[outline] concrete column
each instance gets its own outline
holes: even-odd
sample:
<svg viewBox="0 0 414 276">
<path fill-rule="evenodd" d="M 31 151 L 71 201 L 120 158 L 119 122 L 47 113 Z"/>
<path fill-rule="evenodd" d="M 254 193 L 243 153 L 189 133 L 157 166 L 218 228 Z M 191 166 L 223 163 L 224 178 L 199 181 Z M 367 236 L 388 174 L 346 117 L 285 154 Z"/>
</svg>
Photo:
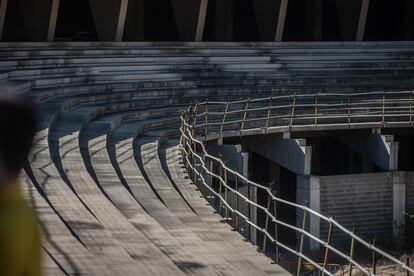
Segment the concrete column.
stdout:
<svg viewBox="0 0 414 276">
<path fill-rule="evenodd" d="M 248 178 L 249 176 L 249 153 L 247 152 L 243 152 L 241 153 L 243 160 L 243 166 L 242 173 L 244 177 Z M 250 215 L 250 220 L 253 224 L 257 224 L 257 209 L 254 205 L 250 205 L 249 211 Z M 257 203 L 257 188 L 254 186 L 250 185 L 249 192 L 248 190 L 250 200 L 256 203 Z M 257 229 L 252 226 L 250 226 L 250 240 L 255 246 L 257 243 Z"/>
<path fill-rule="evenodd" d="M 122 41 L 124 33 L 126 18 L 128 6 L 128 0 L 121 0 L 118 18 L 117 28 L 115 40 L 118 41 Z"/>
<path fill-rule="evenodd" d="M 360 13 L 357 30 L 356 37 L 356 41 L 361 41 L 364 39 L 364 35 L 367 18 L 369 5 L 369 0 L 361 0 L 362 2 L 361 6 Z"/>
<path fill-rule="evenodd" d="M 52 5 L 50 14 L 48 30 L 47 39 L 48 42 L 54 41 L 56 27 L 58 14 L 60 2 L 60 0 L 52 0 Z"/>
<path fill-rule="evenodd" d="M 406 194 L 406 181 L 405 172 L 392 172 L 393 196 L 393 233 L 394 237 L 399 238 L 403 236 L 405 228 Z"/>
<path fill-rule="evenodd" d="M 320 207 L 320 178 L 317 176 L 310 176 L 310 194 L 309 207 L 313 210 L 317 212 L 320 212 L 321 208 Z M 309 215 L 309 230 L 311 234 L 319 238 L 320 238 L 320 218 L 314 215 L 310 214 Z M 310 240 L 310 250 L 315 250 L 315 251 L 319 250 L 320 245 L 317 241 Z"/>
<path fill-rule="evenodd" d="M 393 171 L 399 170 L 398 169 L 398 149 L 399 145 L 398 142 L 394 142 L 394 136 L 392 135 L 381 135 L 381 138 L 384 144 L 389 155 L 388 166 L 388 170 Z"/>
<path fill-rule="evenodd" d="M 0 5 L 0 40 L 2 40 L 2 39 L 4 28 L 5 19 L 6 13 L 8 2 L 8 0 L 1 0 Z"/>
<path fill-rule="evenodd" d="M 198 17 L 197 27 L 195 41 L 197 42 L 201 42 L 203 38 L 205 23 L 207 10 L 208 4 L 208 0 L 201 0 L 200 5 Z"/>
<path fill-rule="evenodd" d="M 312 146 L 305 145 L 307 144 L 306 139 L 295 139 L 296 143 L 300 146 L 300 148 L 303 153 L 304 158 L 303 159 L 303 174 L 306 175 L 310 175 L 311 173 L 312 152 Z"/>
<path fill-rule="evenodd" d="M 282 41 L 285 24 L 286 14 L 287 14 L 288 0 L 281 0 L 278 17 L 277 25 L 276 30 L 275 41 Z"/>
</svg>

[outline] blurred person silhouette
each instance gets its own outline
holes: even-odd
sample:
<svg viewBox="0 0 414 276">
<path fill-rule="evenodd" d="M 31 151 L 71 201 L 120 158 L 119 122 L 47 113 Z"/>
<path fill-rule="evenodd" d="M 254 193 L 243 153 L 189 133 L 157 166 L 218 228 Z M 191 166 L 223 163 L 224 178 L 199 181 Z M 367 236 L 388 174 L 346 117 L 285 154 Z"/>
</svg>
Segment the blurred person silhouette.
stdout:
<svg viewBox="0 0 414 276">
<path fill-rule="evenodd" d="M 5 276 L 18 276 L 23 275 L 28 276 L 37 275 L 41 275 L 41 253 L 39 232 L 37 220 L 32 210 L 26 202 L 22 194 L 19 189 L 18 181 L 19 173 L 27 159 L 33 140 L 36 129 L 36 111 L 28 104 L 19 99 L 13 98 L 0 98 L 0 275 Z"/>
</svg>

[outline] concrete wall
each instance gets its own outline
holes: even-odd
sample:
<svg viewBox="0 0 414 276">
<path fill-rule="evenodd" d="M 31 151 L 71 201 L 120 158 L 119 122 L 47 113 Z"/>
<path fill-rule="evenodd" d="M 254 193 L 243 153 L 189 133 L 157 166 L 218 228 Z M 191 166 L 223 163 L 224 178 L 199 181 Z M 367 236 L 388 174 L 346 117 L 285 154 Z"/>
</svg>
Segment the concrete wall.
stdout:
<svg viewBox="0 0 414 276">
<path fill-rule="evenodd" d="M 385 173 L 357 174 L 353 175 L 324 176 L 320 177 L 320 205 L 321 213 L 327 215 L 332 215 L 343 225 L 349 229 L 355 226 L 358 235 L 368 240 L 373 238 L 374 235 L 383 236 L 388 236 L 392 235 L 393 227 L 393 173 L 387 172 Z M 334 239 L 336 243 L 345 245 L 350 242 L 339 231 L 334 231 Z M 328 228 L 327 223 L 321 223 L 321 237 L 326 239 Z"/>
<path fill-rule="evenodd" d="M 406 175 L 406 211 L 410 214 L 414 214 L 414 172 L 407 172 Z"/>
</svg>

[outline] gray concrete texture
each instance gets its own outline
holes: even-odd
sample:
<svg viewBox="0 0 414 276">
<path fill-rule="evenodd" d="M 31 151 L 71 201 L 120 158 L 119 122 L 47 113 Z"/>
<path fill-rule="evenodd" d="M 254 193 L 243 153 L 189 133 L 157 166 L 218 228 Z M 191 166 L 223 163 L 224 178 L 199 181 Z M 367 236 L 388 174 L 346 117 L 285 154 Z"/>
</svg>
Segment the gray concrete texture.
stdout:
<svg viewBox="0 0 414 276">
<path fill-rule="evenodd" d="M 294 92 L 337 91 L 361 91 L 381 89 L 407 89 L 412 81 L 413 43 L 378 43 L 332 44 L 328 47 L 318 44 L 279 44 L 213 43 L 209 44 L 183 43 L 49 43 L 4 43 L 0 45 L 0 89 L 5 92 L 28 95 L 39 106 L 40 120 L 34 147 L 23 175 L 22 188 L 38 214 L 44 234 L 45 271 L 47 275 L 75 274 L 112 275 L 194 274 L 247 275 L 287 274 L 282 268 L 260 253 L 228 225 L 220 222 L 221 218 L 186 176 L 179 155 L 176 136 L 170 136 L 172 131 L 178 132 L 178 114 L 194 100 L 254 97 L 285 94 Z"/>
</svg>

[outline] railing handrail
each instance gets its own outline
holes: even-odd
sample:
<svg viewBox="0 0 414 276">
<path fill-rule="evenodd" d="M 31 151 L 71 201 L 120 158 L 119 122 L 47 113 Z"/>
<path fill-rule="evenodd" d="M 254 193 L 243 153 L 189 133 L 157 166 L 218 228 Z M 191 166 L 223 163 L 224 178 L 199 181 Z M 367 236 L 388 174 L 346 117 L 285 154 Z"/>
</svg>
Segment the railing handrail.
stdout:
<svg viewBox="0 0 414 276">
<path fill-rule="evenodd" d="M 243 128 L 240 132 L 248 130 L 244 124 L 253 120 L 266 120 L 266 129 L 273 116 L 269 116 L 269 112 L 264 112 L 264 117 L 246 119 L 249 108 L 249 103 L 267 103 L 263 111 L 273 110 L 273 107 L 277 108 L 276 99 L 292 99 L 296 100 L 289 105 L 287 117 L 291 126 L 293 122 L 291 118 L 300 118 L 297 110 L 292 112 L 293 106 L 295 109 L 303 107 L 295 101 L 304 98 L 313 100 L 314 105 L 308 103 L 305 107 L 313 107 L 309 110 L 313 115 L 315 130 L 321 119 L 334 118 L 333 115 L 325 117 L 323 106 L 333 107 L 328 104 L 320 105 L 318 99 L 322 97 L 338 97 L 343 103 L 334 105 L 342 108 L 343 114 L 342 118 L 348 119 L 346 125 L 358 124 L 351 121 L 359 116 L 363 116 L 367 118 L 378 118 L 368 123 L 382 123 L 381 127 L 387 126 L 387 117 L 398 118 L 404 116 L 410 116 L 410 121 L 402 121 L 397 123 L 406 123 L 411 126 L 412 110 L 412 91 L 402 91 L 398 92 L 377 92 L 345 94 L 335 93 L 302 94 L 296 95 L 278 96 L 255 99 L 251 99 L 221 102 L 217 101 L 208 101 L 197 103 L 197 113 L 193 114 L 193 106 L 189 107 L 181 116 L 182 125 L 181 130 L 181 145 L 183 156 L 189 168 L 201 179 L 204 186 L 217 196 L 224 205 L 234 213 L 241 217 L 250 225 L 263 233 L 269 240 L 312 264 L 324 273 L 332 275 L 322 267 L 301 252 L 294 250 L 274 239 L 268 231 L 251 222 L 247 217 L 234 208 L 218 193 L 212 189 L 194 164 L 199 164 L 205 173 L 219 180 L 224 187 L 250 205 L 262 210 L 273 222 L 284 226 L 306 236 L 347 260 L 350 264 L 354 265 L 367 275 L 373 275 L 369 271 L 351 257 L 335 248 L 330 244 L 313 235 L 304 229 L 291 225 L 279 220 L 265 207 L 252 201 L 234 188 L 230 187 L 222 177 L 210 171 L 203 160 L 209 159 L 220 164 L 222 169 L 247 183 L 265 191 L 273 201 L 291 206 L 313 215 L 339 229 L 354 240 L 399 266 L 406 271 L 414 273 L 414 269 L 384 251 L 365 241 L 354 233 L 343 226 L 332 217 L 328 217 L 305 206 L 282 199 L 273 194 L 271 189 L 250 180 L 238 172 L 228 167 L 221 159 L 209 154 L 206 149 L 202 140 L 197 137 L 197 128 L 201 127 L 205 130 L 211 130 L 214 125 L 221 124 L 220 137 L 226 122 L 226 116 L 230 114 L 228 105 L 239 104 L 243 120 L 230 121 L 230 123 L 242 122 Z M 369 109 L 379 109 L 381 113 L 373 115 L 368 112 L 353 116 L 351 111 L 354 104 L 359 105 L 367 104 Z M 404 99 L 410 102 L 405 113 L 396 115 L 385 107 L 395 104 L 405 103 Z M 217 123 L 208 116 L 215 116 L 215 111 L 210 110 L 213 105 L 226 105 L 225 113 L 217 111 L 217 115 L 222 115 L 222 121 Z M 196 124 L 196 117 L 205 118 L 204 123 Z M 202 156 L 196 153 L 196 147 L 201 148 Z M 203 105 L 207 112 L 198 112 Z M 397 108 L 404 110 L 405 106 Z M 308 113 L 306 118 L 312 118 Z M 396 97 L 400 95 L 406 98 Z M 206 131 L 204 137 L 208 136 Z M 269 100 L 272 104 L 269 107 Z M 359 110 L 364 110 L 363 106 Z M 375 96 L 379 97 L 373 100 Z"/>
</svg>

